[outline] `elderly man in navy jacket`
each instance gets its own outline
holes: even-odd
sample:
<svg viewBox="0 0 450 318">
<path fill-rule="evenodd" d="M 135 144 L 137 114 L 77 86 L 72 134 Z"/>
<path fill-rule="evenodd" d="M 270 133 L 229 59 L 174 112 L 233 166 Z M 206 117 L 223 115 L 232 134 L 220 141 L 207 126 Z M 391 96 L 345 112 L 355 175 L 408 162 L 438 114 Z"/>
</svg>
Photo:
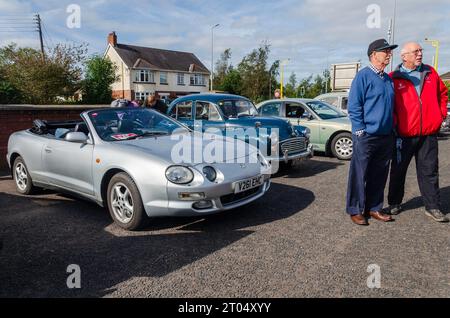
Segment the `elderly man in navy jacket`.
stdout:
<svg viewBox="0 0 450 318">
<path fill-rule="evenodd" d="M 352 125 L 353 153 L 349 172 L 346 210 L 355 224 L 362 225 L 368 225 L 367 217 L 386 222 L 394 220 L 390 216 L 382 212 L 384 195 L 384 189 L 386 184 L 394 142 L 393 131 L 394 92 L 392 79 L 384 72 L 385 67 L 389 64 L 393 49 L 398 45 L 390 45 L 385 39 L 379 39 L 370 44 L 367 52 L 370 62 L 369 66 L 358 72 L 352 83 L 351 89 L 349 94 L 348 111 Z"/>
</svg>

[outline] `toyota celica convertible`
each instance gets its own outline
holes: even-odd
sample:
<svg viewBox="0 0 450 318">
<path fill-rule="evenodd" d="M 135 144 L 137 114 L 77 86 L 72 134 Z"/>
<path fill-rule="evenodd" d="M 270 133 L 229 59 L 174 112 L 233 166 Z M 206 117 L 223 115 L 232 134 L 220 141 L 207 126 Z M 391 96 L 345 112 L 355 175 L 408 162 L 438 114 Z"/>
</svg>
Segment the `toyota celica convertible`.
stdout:
<svg viewBox="0 0 450 318">
<path fill-rule="evenodd" d="M 134 230 L 143 226 L 150 217 L 165 216 L 199 216 L 235 208 L 256 200 L 265 194 L 270 185 L 270 165 L 256 148 L 241 141 L 213 135 L 207 138 L 194 132 L 182 124 L 153 110 L 140 108 L 109 108 L 83 112 L 79 121 L 53 122 L 34 120 L 32 128 L 14 133 L 9 137 L 7 158 L 17 190 L 20 194 L 30 194 L 39 187 L 75 194 L 107 207 L 115 223 L 126 230 Z M 228 147 L 230 143 L 245 150 L 236 151 L 222 160 L 179 162 L 173 159 L 180 147 L 180 140 L 191 141 L 196 153 L 204 151 L 214 142 Z"/>
</svg>

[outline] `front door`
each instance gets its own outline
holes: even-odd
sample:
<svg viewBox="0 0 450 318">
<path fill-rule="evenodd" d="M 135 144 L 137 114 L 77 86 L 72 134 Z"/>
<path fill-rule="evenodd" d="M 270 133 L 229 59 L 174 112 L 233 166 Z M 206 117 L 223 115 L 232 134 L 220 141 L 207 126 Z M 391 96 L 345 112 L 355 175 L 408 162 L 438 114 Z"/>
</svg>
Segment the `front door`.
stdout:
<svg viewBox="0 0 450 318">
<path fill-rule="evenodd" d="M 93 188 L 92 166 L 93 164 L 93 145 L 66 141 L 63 139 L 49 138 L 43 150 L 43 163 L 48 174 L 50 184 L 54 185 L 78 192 L 91 195 L 94 193 Z"/>
<path fill-rule="evenodd" d="M 312 112 L 304 105 L 299 103 L 291 102 L 285 102 L 285 117 L 288 118 L 293 125 L 299 125 L 307 127 L 311 130 L 311 134 L 310 141 L 315 149 L 319 148 L 320 142 L 320 122 Z"/>
</svg>

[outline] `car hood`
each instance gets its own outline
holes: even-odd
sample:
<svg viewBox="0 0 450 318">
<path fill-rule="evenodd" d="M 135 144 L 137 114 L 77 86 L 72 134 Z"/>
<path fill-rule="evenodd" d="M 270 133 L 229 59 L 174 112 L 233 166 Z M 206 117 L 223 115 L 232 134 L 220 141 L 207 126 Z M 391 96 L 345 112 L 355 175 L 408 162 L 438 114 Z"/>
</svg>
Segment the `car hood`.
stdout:
<svg viewBox="0 0 450 318">
<path fill-rule="evenodd" d="M 227 124 L 232 125 L 238 127 L 255 127 L 259 126 L 260 128 L 264 128 L 268 129 L 268 133 L 270 134 L 271 128 L 277 128 L 279 131 L 280 138 L 284 139 L 292 137 L 293 131 L 292 126 L 288 120 L 284 118 L 278 117 L 271 117 L 255 116 L 250 117 L 242 117 L 234 119 L 228 119 Z"/>
<path fill-rule="evenodd" d="M 341 118 L 329 119 L 324 120 L 324 122 L 328 123 L 344 125 L 349 125 L 350 127 L 351 123 L 349 117 L 339 117 Z"/>
<path fill-rule="evenodd" d="M 177 134 L 170 136 L 147 137 L 138 139 L 126 140 L 113 143 L 124 151 L 137 151 L 166 161 L 170 163 L 176 161 L 172 156 L 182 153 L 185 154 L 190 151 L 191 153 L 186 155 L 190 158 L 197 160 L 199 153 L 203 154 L 201 158 L 211 153 L 211 149 L 215 147 L 219 147 L 223 146 L 224 158 L 227 147 L 234 149 L 233 154 L 226 154 L 226 160 L 233 160 L 253 155 L 258 151 L 255 147 L 251 147 L 243 141 L 226 138 L 220 135 L 193 133 L 188 133 L 184 134 Z M 201 147 L 201 153 L 196 149 L 197 145 Z M 238 151 L 234 151 L 238 147 L 242 147 Z M 181 152 L 182 150 L 186 149 L 186 152 Z M 222 162 L 227 162 L 224 159 Z"/>
</svg>

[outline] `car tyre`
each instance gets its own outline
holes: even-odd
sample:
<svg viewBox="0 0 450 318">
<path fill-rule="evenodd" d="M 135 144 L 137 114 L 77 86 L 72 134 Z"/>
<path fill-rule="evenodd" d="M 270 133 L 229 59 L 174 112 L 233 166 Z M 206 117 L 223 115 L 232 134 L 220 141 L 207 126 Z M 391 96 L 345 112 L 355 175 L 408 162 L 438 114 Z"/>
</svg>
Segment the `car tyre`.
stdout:
<svg viewBox="0 0 450 318">
<path fill-rule="evenodd" d="M 22 157 L 18 156 L 14 161 L 12 169 L 12 173 L 13 177 L 16 187 L 16 189 L 19 193 L 27 195 L 33 194 L 37 188 L 33 184 L 33 182 L 26 165 Z"/>
<path fill-rule="evenodd" d="M 142 228 L 147 224 L 148 218 L 143 205 L 141 196 L 135 183 L 129 175 L 122 172 L 123 173 L 118 173 L 112 177 L 108 185 L 107 194 L 107 203 L 110 214 L 115 223 L 125 230 L 136 230 Z"/>
<path fill-rule="evenodd" d="M 340 160 L 350 160 L 352 156 L 353 151 L 353 147 L 352 136 L 350 133 L 343 132 L 345 133 L 340 133 L 335 136 L 332 140 L 331 145 L 331 152 L 333 156 Z"/>
</svg>

